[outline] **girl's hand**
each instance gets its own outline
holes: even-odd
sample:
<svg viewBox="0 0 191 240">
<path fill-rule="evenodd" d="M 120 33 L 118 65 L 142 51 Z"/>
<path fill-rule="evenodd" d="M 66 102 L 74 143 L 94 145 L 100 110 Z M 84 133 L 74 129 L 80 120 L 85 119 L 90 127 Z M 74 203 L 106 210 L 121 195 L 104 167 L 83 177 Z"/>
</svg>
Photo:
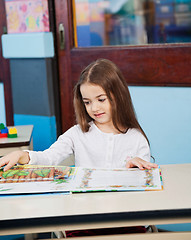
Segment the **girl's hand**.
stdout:
<svg viewBox="0 0 191 240">
<path fill-rule="evenodd" d="M 29 160 L 29 156 L 28 152 L 22 151 L 15 151 L 13 152 L 12 152 L 5 156 L 1 158 L 0 159 L 0 167 L 5 166 L 4 169 L 4 171 L 7 171 L 8 170 L 16 164 L 18 163 L 22 164 L 26 164 L 28 163 L 30 159 Z"/>
<path fill-rule="evenodd" d="M 133 158 L 129 160 L 128 161 L 126 164 L 126 168 L 138 167 L 138 168 L 142 170 L 145 169 L 157 168 L 158 166 L 157 164 L 145 161 L 140 158 L 136 157 L 134 158 Z"/>
</svg>

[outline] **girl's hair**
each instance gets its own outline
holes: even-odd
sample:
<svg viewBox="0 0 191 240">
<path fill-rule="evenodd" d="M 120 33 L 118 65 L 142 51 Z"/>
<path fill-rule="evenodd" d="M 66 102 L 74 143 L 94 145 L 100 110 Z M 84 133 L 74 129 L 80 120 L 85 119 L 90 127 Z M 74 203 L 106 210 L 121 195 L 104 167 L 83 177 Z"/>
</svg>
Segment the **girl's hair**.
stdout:
<svg viewBox="0 0 191 240">
<path fill-rule="evenodd" d="M 87 132 L 90 126 L 89 122 L 93 120 L 88 114 L 85 107 L 80 90 L 80 86 L 85 83 L 89 83 L 93 84 L 98 85 L 105 91 L 109 101 L 111 105 L 112 113 L 112 119 L 114 126 L 119 132 L 124 133 L 130 128 L 134 128 L 139 129 L 141 133 L 145 136 L 148 142 L 146 135 L 139 124 L 135 113 L 130 94 L 126 81 L 124 77 L 118 67 L 112 62 L 106 59 L 99 59 L 87 66 L 81 73 L 79 80 L 74 89 L 74 106 L 76 117 L 77 122 L 80 126 L 83 132 Z"/>
</svg>

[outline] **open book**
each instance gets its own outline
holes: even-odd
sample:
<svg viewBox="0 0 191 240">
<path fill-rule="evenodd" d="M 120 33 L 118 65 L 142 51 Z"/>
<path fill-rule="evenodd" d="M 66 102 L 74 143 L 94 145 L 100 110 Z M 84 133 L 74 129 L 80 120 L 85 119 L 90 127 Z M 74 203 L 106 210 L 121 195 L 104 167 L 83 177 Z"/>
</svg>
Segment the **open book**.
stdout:
<svg viewBox="0 0 191 240">
<path fill-rule="evenodd" d="M 148 170 L 141 170 L 137 168 L 125 169 L 113 169 L 91 168 L 56 166 L 21 165 L 18 165 L 5 172 L 1 168 L 0 173 L 0 194 L 42 193 L 49 192 L 63 192 L 67 193 L 74 192 L 101 191 L 127 191 L 158 190 L 162 190 L 162 180 L 160 168 Z"/>
</svg>

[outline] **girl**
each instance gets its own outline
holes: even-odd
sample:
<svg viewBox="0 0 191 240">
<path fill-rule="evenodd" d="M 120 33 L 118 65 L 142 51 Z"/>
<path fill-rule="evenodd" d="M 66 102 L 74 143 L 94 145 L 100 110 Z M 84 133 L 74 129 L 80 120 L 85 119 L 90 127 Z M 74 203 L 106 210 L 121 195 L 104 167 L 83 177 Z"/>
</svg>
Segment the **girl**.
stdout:
<svg viewBox="0 0 191 240">
<path fill-rule="evenodd" d="M 150 152 L 148 139 L 138 122 L 136 118 L 129 91 L 125 80 L 122 74 L 116 65 L 110 61 L 105 59 L 99 59 L 88 66 L 82 71 L 80 78 L 74 89 L 74 104 L 76 119 L 78 124 L 74 126 L 60 136 L 56 142 L 48 149 L 42 152 L 28 151 L 17 151 L 9 154 L 0 160 L 0 166 L 4 166 L 4 172 L 17 163 L 24 164 L 57 165 L 70 155 L 74 153 L 75 161 L 75 166 L 99 168 L 115 168 L 132 167 L 136 166 L 141 169 L 146 168 L 157 167 L 155 163 L 150 163 Z"/>
</svg>

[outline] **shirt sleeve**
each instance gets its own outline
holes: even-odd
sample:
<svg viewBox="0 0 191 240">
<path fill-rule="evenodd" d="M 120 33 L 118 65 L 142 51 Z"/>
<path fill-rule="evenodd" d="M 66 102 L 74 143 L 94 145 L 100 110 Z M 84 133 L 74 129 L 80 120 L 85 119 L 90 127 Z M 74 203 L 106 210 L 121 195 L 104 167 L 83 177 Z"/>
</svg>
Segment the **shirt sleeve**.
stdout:
<svg viewBox="0 0 191 240">
<path fill-rule="evenodd" d="M 30 159 L 29 164 L 36 165 L 57 165 L 65 159 L 72 154 L 73 154 L 74 150 L 73 137 L 75 129 L 73 127 L 59 137 L 57 141 L 50 146 L 51 147 L 43 151 L 29 151 L 28 150 Z"/>
<path fill-rule="evenodd" d="M 139 133 L 140 137 L 139 138 L 139 144 L 137 150 L 136 156 L 134 157 L 138 157 L 146 161 L 150 162 L 151 155 L 150 152 L 150 148 L 149 144 L 147 140 L 142 134 L 143 133 Z"/>
</svg>

